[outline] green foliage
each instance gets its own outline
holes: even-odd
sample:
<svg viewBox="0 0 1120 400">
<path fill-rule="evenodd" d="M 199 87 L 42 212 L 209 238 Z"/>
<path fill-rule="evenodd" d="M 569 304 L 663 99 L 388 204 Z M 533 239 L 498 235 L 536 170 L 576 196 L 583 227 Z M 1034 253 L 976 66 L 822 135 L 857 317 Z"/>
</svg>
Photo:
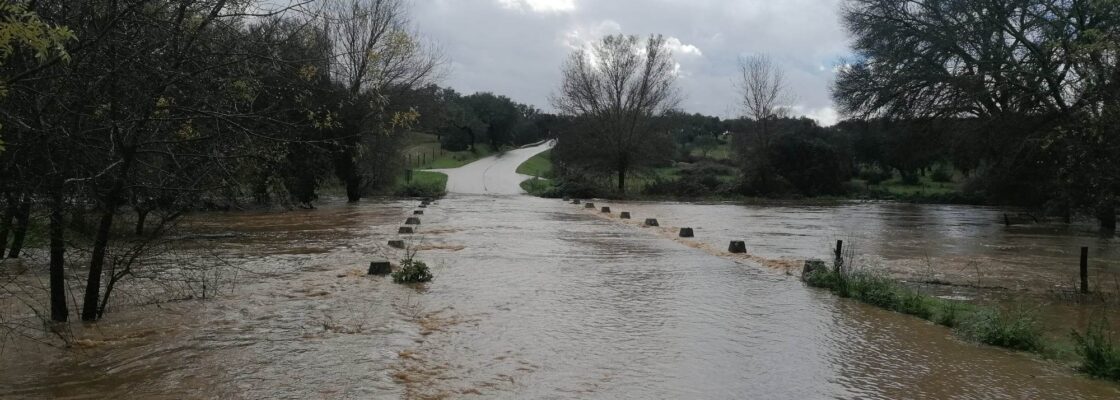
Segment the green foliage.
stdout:
<svg viewBox="0 0 1120 400">
<path fill-rule="evenodd" d="M 958 333 L 967 338 L 991 345 L 1019 350 L 1041 352 L 1045 350 L 1041 327 L 1033 314 L 1022 309 L 1005 312 L 990 308 L 982 308 L 955 301 L 928 296 L 886 277 L 863 272 L 840 274 L 827 269 L 819 269 L 805 277 L 805 281 L 811 286 L 829 289 L 841 297 L 848 297 L 889 310 L 922 318 L 947 327 L 956 328 Z"/>
<path fill-rule="evenodd" d="M 539 197 L 550 198 L 559 198 L 563 196 L 558 187 L 553 184 L 553 181 L 547 179 L 533 178 L 524 181 L 520 183 L 521 188 L 531 195 Z"/>
<path fill-rule="evenodd" d="M 422 261 L 409 258 L 401 261 L 400 267 L 390 275 L 395 283 L 417 283 L 428 282 L 432 280 L 433 276 L 428 266 Z"/>
<path fill-rule="evenodd" d="M 952 169 L 945 165 L 940 165 L 931 173 L 930 178 L 933 182 L 942 183 L 947 183 L 952 181 L 953 176 Z"/>
<path fill-rule="evenodd" d="M 1120 380 L 1120 349 L 1115 346 L 1112 339 L 1112 335 L 1106 320 L 1102 319 L 1092 323 L 1084 333 L 1074 331 L 1071 335 L 1074 340 L 1077 352 L 1082 359 L 1079 369 L 1091 376 L 1116 380 Z"/>
<path fill-rule="evenodd" d="M 517 167 L 516 173 L 527 175 L 546 178 L 551 177 L 552 171 L 552 167 L 551 150 L 549 150 L 535 155 Z"/>
<path fill-rule="evenodd" d="M 977 310 L 962 320 L 957 330 L 964 336 L 982 343 L 1019 350 L 1039 352 L 1045 350 L 1041 327 L 1035 314 L 1022 308 L 1005 311 L 988 308 L 983 308 Z"/>
<path fill-rule="evenodd" d="M 442 173 L 425 171 L 412 171 L 412 178 L 410 182 L 405 176 L 398 179 L 397 187 L 394 193 L 399 196 L 414 197 L 440 197 L 446 194 L 447 175 Z"/>
</svg>

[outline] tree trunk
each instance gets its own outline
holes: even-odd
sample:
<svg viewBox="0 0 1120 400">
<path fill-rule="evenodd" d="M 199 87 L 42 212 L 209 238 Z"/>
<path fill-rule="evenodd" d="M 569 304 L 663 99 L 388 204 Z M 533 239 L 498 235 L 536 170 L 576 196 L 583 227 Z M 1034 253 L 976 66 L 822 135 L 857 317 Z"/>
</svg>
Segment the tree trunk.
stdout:
<svg viewBox="0 0 1120 400">
<path fill-rule="evenodd" d="M 64 208 L 64 201 L 61 187 L 56 187 L 52 192 L 49 232 L 50 240 L 50 260 L 49 277 L 51 312 L 51 320 L 64 323 L 68 318 L 68 310 L 66 302 L 64 261 L 65 257 L 64 227 L 65 221 L 63 212 Z"/>
<path fill-rule="evenodd" d="M 144 231 L 146 218 L 150 210 L 143 208 L 136 208 L 137 216 L 137 220 L 135 228 L 135 233 L 138 237 L 144 235 Z"/>
<path fill-rule="evenodd" d="M 618 189 L 620 194 L 625 194 L 626 190 L 626 177 L 628 166 L 625 161 L 619 164 L 618 169 L 618 177 L 617 175 Z"/>
<path fill-rule="evenodd" d="M 1117 226 L 1117 216 L 1116 207 L 1111 205 L 1100 207 L 1097 213 L 1097 217 L 1100 224 L 1101 231 L 1105 233 L 1112 233 L 1116 232 Z"/>
<path fill-rule="evenodd" d="M 361 183 L 361 179 L 355 172 L 345 180 L 346 186 L 346 190 L 348 201 L 351 203 L 355 203 L 359 201 L 362 196 Z"/>
<path fill-rule="evenodd" d="M 81 317 L 83 321 L 93 321 L 97 319 L 98 304 L 100 297 L 101 277 L 113 220 L 115 215 L 115 201 L 109 200 L 103 213 L 96 234 L 89 269 L 89 275 L 84 296 L 83 310 Z"/>
<path fill-rule="evenodd" d="M 16 203 L 13 197 L 8 196 L 6 205 L 3 213 L 0 217 L 0 257 L 2 257 L 6 250 L 10 231 L 11 231 L 12 220 L 14 219 L 16 212 Z"/>
<path fill-rule="evenodd" d="M 15 214 L 16 226 L 12 243 L 8 256 L 10 258 L 18 258 L 22 250 L 30 222 L 30 213 L 31 203 L 29 198 L 24 197 L 21 202 Z"/>
<path fill-rule="evenodd" d="M 84 321 L 95 321 L 98 317 L 98 306 L 101 283 L 101 278 L 108 245 L 110 239 L 112 224 L 124 189 L 126 176 L 129 172 L 132 160 L 132 151 L 126 150 L 121 171 L 104 199 L 101 219 L 95 235 L 89 267 L 89 274 L 83 300 L 83 306 L 81 318 Z"/>
</svg>

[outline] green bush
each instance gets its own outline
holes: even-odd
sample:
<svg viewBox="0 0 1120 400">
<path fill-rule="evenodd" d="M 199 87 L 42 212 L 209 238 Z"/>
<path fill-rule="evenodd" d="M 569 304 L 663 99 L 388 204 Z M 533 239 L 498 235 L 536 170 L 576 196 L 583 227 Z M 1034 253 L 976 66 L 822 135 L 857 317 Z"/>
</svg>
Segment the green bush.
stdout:
<svg viewBox="0 0 1120 400">
<path fill-rule="evenodd" d="M 427 265 L 421 261 L 410 259 L 401 260 L 400 268 L 391 274 L 393 281 L 397 283 L 418 283 L 431 281 L 433 277 Z"/>
<path fill-rule="evenodd" d="M 982 343 L 1019 350 L 1040 352 L 1044 350 L 1041 327 L 1035 315 L 1027 310 L 1019 308 L 1009 311 L 1003 311 L 987 308 L 977 310 L 962 320 L 957 329 L 964 336 Z"/>
<path fill-rule="evenodd" d="M 953 174 L 951 169 L 945 166 L 940 166 L 932 172 L 930 177 L 933 182 L 943 183 L 952 182 Z"/>
<path fill-rule="evenodd" d="M 1094 377 L 1105 378 L 1115 380 L 1120 380 L 1120 349 L 1114 346 L 1107 322 L 1102 320 L 1091 324 L 1084 334 L 1077 332 L 1072 333 L 1077 352 L 1082 358 L 1080 370 Z"/>
</svg>

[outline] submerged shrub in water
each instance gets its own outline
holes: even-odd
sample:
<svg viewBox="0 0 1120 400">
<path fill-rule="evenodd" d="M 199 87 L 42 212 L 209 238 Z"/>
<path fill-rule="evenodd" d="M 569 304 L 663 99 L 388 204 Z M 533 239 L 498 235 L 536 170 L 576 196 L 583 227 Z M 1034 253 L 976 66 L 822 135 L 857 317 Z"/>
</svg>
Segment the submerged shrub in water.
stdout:
<svg viewBox="0 0 1120 400">
<path fill-rule="evenodd" d="M 1041 327 L 1034 315 L 1027 311 L 1019 309 L 1008 312 L 1003 312 L 993 309 L 979 309 L 961 322 L 959 328 L 961 333 L 967 337 L 986 344 L 1026 351 L 1043 351 L 1043 344 Z"/>
<path fill-rule="evenodd" d="M 433 277 L 427 265 L 421 261 L 410 259 L 402 260 L 400 268 L 391 274 L 393 280 L 397 283 L 413 283 L 426 282 L 431 281 Z"/>
<path fill-rule="evenodd" d="M 1114 380 L 1120 380 L 1120 349 L 1114 346 L 1107 322 L 1102 320 L 1093 323 L 1084 334 L 1074 331 L 1072 335 L 1075 342 L 1077 352 L 1082 358 L 1080 370 L 1094 377 L 1106 378 Z"/>
</svg>

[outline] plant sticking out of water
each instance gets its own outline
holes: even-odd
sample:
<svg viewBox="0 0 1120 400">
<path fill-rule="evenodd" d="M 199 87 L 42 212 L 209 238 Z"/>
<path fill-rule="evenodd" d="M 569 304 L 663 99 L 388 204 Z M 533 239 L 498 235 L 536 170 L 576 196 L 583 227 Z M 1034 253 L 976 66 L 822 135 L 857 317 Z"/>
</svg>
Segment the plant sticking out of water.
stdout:
<svg viewBox="0 0 1120 400">
<path fill-rule="evenodd" d="M 1044 353 L 1046 348 L 1042 335 L 1042 328 L 1034 312 L 1020 307 L 1004 311 L 991 308 L 978 308 L 964 319 L 957 330 L 964 336 L 979 342 L 991 345 L 1019 350 Z"/>
<path fill-rule="evenodd" d="M 963 310 L 971 309 L 971 306 L 957 301 L 937 298 L 923 294 L 887 277 L 863 271 L 856 271 L 841 273 L 826 269 L 818 269 L 805 278 L 806 282 L 812 286 L 828 289 L 840 296 L 854 299 L 889 310 L 919 317 L 949 327 L 956 327 L 960 319 L 960 315 Z"/>
<path fill-rule="evenodd" d="M 428 266 L 422 261 L 411 259 L 403 259 L 399 269 L 391 274 L 393 280 L 397 283 L 418 283 L 431 281 L 433 277 Z"/>
<path fill-rule="evenodd" d="M 977 306 L 966 303 L 929 296 L 887 277 L 863 271 L 843 273 L 822 269 L 813 272 L 804 280 L 812 286 L 829 289 L 840 296 L 854 299 L 889 310 L 919 317 L 956 330 L 962 336 L 986 344 L 1026 351 L 1043 352 L 1045 348 L 1042 336 L 1042 330 L 1034 314 L 1024 309 L 1005 311 Z"/>
<path fill-rule="evenodd" d="M 428 266 L 422 261 L 415 259 L 416 255 L 420 248 L 419 243 L 423 241 L 421 237 L 420 242 L 413 243 L 411 240 L 406 244 L 404 258 L 401 260 L 399 268 L 390 274 L 395 283 L 419 283 L 431 281 L 433 276 Z"/>
<path fill-rule="evenodd" d="M 1079 369 L 1090 376 L 1115 380 L 1120 380 L 1120 349 L 1114 345 L 1108 323 L 1102 318 L 1092 323 L 1084 333 L 1075 331 L 1072 334 L 1078 355 L 1082 358 Z"/>
</svg>

